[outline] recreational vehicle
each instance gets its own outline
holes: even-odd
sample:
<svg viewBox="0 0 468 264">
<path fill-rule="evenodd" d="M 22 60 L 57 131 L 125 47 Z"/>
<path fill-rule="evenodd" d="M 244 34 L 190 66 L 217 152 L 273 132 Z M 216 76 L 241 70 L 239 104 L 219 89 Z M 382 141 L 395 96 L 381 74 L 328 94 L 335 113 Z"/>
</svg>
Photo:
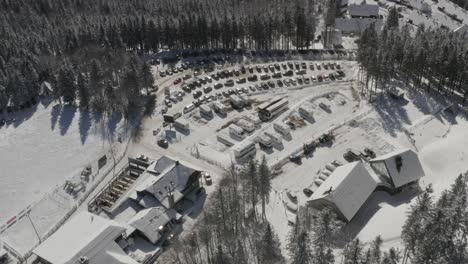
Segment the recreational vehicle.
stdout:
<svg viewBox="0 0 468 264">
<path fill-rule="evenodd" d="M 248 121 L 244 119 L 240 119 L 236 124 L 244 130 L 250 133 L 254 131 L 255 131 L 255 125 L 251 122 Z"/>
<path fill-rule="evenodd" d="M 182 118 L 178 118 L 180 119 L 175 120 L 174 125 L 174 127 L 182 130 L 189 130 L 189 122 L 186 120 Z"/>
<path fill-rule="evenodd" d="M 282 136 L 278 133 L 271 131 L 266 131 L 263 133 L 271 138 L 273 143 L 277 144 L 281 144 L 282 142 Z"/>
<path fill-rule="evenodd" d="M 267 148 L 271 148 L 272 146 L 272 139 L 268 136 L 266 134 L 262 133 L 262 134 L 258 136 L 257 140 L 261 147 Z"/>
<path fill-rule="evenodd" d="M 194 108 L 195 110 L 195 105 L 193 104 L 188 104 L 190 105 L 185 106 L 183 110 L 184 113 L 187 113 L 193 110 Z"/>
<path fill-rule="evenodd" d="M 242 143 L 234 148 L 233 153 L 234 151 L 234 157 L 238 160 L 244 160 L 249 157 L 254 157 L 256 153 L 256 148 L 254 143 L 250 141 L 245 141 L 247 142 Z"/>
<path fill-rule="evenodd" d="M 207 105 L 204 104 L 199 106 L 200 115 L 213 116 L 213 113 L 211 108 Z"/>
<path fill-rule="evenodd" d="M 215 112 L 219 113 L 224 115 L 227 114 L 228 110 L 226 106 L 222 103 L 217 101 L 213 103 L 213 108 Z"/>
<path fill-rule="evenodd" d="M 244 107 L 244 102 L 239 96 L 235 95 L 232 95 L 228 98 L 230 98 L 230 101 L 233 107 L 233 108 L 240 109 Z"/>
<path fill-rule="evenodd" d="M 284 136 L 290 136 L 290 127 L 287 125 L 281 122 L 277 122 L 273 124 L 273 127 L 276 131 Z"/>
<path fill-rule="evenodd" d="M 301 116 L 302 117 L 307 120 L 313 120 L 313 114 L 314 108 L 308 103 L 304 103 L 299 107 L 298 111 Z"/>
<path fill-rule="evenodd" d="M 232 135 L 243 139 L 245 136 L 244 130 L 240 127 L 234 124 L 231 124 L 229 127 L 229 133 L 230 133 L 232 137 Z"/>
</svg>

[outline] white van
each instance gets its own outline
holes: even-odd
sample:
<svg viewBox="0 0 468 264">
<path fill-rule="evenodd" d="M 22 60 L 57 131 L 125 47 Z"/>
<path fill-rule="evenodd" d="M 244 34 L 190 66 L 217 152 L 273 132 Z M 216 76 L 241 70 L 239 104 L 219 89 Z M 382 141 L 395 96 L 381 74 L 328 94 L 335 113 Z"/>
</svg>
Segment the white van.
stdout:
<svg viewBox="0 0 468 264">
<path fill-rule="evenodd" d="M 185 106 L 183 110 L 184 113 L 187 113 L 193 110 L 194 108 L 195 110 L 195 105 L 193 104 L 188 104 L 190 105 Z"/>
</svg>

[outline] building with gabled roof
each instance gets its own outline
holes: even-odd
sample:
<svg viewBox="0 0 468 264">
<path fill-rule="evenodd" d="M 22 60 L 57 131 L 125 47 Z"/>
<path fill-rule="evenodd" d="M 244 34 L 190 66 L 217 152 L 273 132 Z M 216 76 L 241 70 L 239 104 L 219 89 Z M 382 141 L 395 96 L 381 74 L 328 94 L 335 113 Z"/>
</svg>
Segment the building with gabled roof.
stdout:
<svg viewBox="0 0 468 264">
<path fill-rule="evenodd" d="M 200 188 L 199 180 L 201 175 L 201 170 L 197 170 L 191 165 L 185 165 L 178 161 L 167 156 L 164 156 L 149 166 L 139 179 L 129 197 L 134 200 L 139 202 L 146 197 L 147 202 L 151 199 L 148 195 L 154 197 L 156 201 L 151 201 L 152 205 L 158 204 L 163 206 L 168 209 L 175 207 L 178 202 L 182 200 L 187 194 Z"/>
<path fill-rule="evenodd" d="M 350 163 L 338 167 L 333 172 L 320 186 L 313 194 L 307 202 L 308 205 L 320 210 L 326 207 L 331 208 L 335 211 L 340 218 L 347 221 L 351 221 L 351 220 L 376 188 L 378 184 L 378 179 L 374 178 L 366 169 L 361 161 Z"/>
<path fill-rule="evenodd" d="M 129 225 L 133 227 L 137 230 L 152 243 L 155 244 L 169 231 L 171 230 L 174 223 L 174 221 L 179 221 L 182 216 L 172 209 L 166 209 L 162 207 L 152 207 L 140 211 L 129 221 Z"/>
<path fill-rule="evenodd" d="M 409 184 L 416 182 L 421 178 L 424 177 L 424 171 L 417 155 L 413 150 L 409 149 L 401 149 L 389 153 L 371 160 L 370 163 L 373 170 L 382 178 L 386 180 L 395 188 L 400 188 Z"/>
<path fill-rule="evenodd" d="M 41 96 L 49 96 L 53 94 L 53 90 L 52 86 L 49 82 L 45 81 L 40 85 L 39 94 Z"/>
<path fill-rule="evenodd" d="M 126 228 L 122 225 L 114 221 L 86 212 L 81 212 L 66 223 L 46 240 L 33 250 L 33 254 L 39 257 L 38 263 L 57 264 L 96 263 L 131 264 L 139 263 L 126 254 L 118 244 L 118 242 L 124 235 Z"/>
</svg>

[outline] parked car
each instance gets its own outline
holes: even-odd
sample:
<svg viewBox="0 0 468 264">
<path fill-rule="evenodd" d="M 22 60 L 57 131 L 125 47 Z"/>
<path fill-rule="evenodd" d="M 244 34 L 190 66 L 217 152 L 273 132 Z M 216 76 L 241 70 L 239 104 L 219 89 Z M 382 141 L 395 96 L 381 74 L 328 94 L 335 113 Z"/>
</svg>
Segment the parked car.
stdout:
<svg viewBox="0 0 468 264">
<path fill-rule="evenodd" d="M 197 91 L 193 92 L 193 97 L 196 98 L 200 97 L 202 94 L 202 92 L 200 91 Z"/>
<path fill-rule="evenodd" d="M 161 140 L 160 138 L 157 142 L 158 145 L 163 148 L 167 148 L 169 144 L 167 140 L 163 138 Z"/>
<path fill-rule="evenodd" d="M 292 154 L 289 156 L 289 160 L 292 162 L 299 163 L 301 160 L 301 156 L 296 154 Z"/>
<path fill-rule="evenodd" d="M 206 185 L 212 185 L 212 179 L 209 173 L 205 172 L 203 172 L 203 177 L 205 181 Z"/>
<path fill-rule="evenodd" d="M 173 85 L 176 85 L 180 83 L 182 81 L 181 78 L 177 78 L 173 83 L 175 84 Z"/>
<path fill-rule="evenodd" d="M 359 155 L 352 150 L 348 150 L 343 156 L 343 157 L 346 161 L 351 162 L 360 160 L 360 159 Z"/>
<path fill-rule="evenodd" d="M 288 191 L 289 192 L 286 192 L 287 197 L 292 201 L 295 203 L 297 203 L 297 196 Z"/>
<path fill-rule="evenodd" d="M 308 197 L 310 197 L 313 193 L 313 191 L 312 190 L 308 188 L 304 188 L 303 191 L 304 194 Z"/>
<path fill-rule="evenodd" d="M 205 93 L 210 93 L 212 91 L 212 87 L 204 87 L 203 90 L 204 93 L 207 94 Z"/>
</svg>

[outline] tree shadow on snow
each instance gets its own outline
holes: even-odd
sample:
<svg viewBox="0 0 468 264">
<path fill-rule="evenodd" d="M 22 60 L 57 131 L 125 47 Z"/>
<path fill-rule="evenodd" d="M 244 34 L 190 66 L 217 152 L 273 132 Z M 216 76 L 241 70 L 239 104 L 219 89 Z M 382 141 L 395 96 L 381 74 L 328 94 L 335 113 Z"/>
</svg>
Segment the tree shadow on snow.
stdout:
<svg viewBox="0 0 468 264">
<path fill-rule="evenodd" d="M 29 108 L 13 113 L 12 116 L 13 118 L 14 116 L 15 120 L 12 125 L 16 128 L 29 119 L 33 116 L 37 109 L 38 104 L 34 104 L 36 105 L 33 105 Z"/>
<path fill-rule="evenodd" d="M 62 108 L 62 106 L 61 104 L 57 104 L 52 107 L 51 116 L 51 130 L 54 130 L 61 112 Z"/>
<path fill-rule="evenodd" d="M 91 116 L 89 112 L 90 111 L 82 111 L 80 114 L 79 127 L 80 139 L 83 146 L 86 141 L 88 136 L 89 130 L 91 127 Z"/>
<path fill-rule="evenodd" d="M 62 109 L 59 120 L 60 132 L 60 133 L 62 136 L 66 134 L 74 118 L 77 108 L 78 107 L 70 105 L 65 105 Z"/>
<path fill-rule="evenodd" d="M 382 96 L 384 97 L 380 97 L 374 102 L 376 111 L 383 121 L 382 124 L 384 130 L 394 137 L 396 136 L 396 132 L 402 129 L 404 124 L 408 125 L 412 124 L 408 116 L 408 114 L 404 106 L 408 104 L 408 101 L 404 99 L 396 100 L 392 99 L 387 96 Z"/>
</svg>

